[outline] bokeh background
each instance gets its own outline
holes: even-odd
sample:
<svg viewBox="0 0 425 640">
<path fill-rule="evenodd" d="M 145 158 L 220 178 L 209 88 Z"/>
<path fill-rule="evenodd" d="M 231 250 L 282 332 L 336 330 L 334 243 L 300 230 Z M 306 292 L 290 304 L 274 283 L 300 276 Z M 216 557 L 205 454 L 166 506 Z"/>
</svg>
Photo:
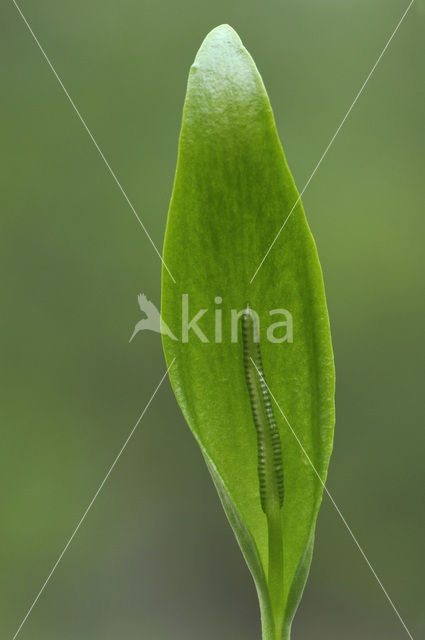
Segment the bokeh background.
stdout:
<svg viewBox="0 0 425 640">
<path fill-rule="evenodd" d="M 0 10 L 1 147 L 0 152 L 1 260 L 0 637 L 10 640 L 165 370 L 159 335 L 144 333 L 127 343 L 139 315 L 136 296 L 141 291 L 160 304 L 160 262 L 10 0 L 4 0 Z M 324 271 L 337 367 L 337 427 L 328 486 L 415 638 L 424 637 L 423 579 L 424 489 L 424 202 L 425 6 L 417 0 L 303 198 Z M 281 139 L 298 186 L 302 188 L 407 5 L 407 0 L 214 0 L 71 0 L 22 0 L 19 4 L 159 248 L 162 243 L 175 166 L 182 106 L 189 67 L 205 34 L 223 21 L 237 29 L 261 71 L 272 102 Z M 259 616 L 254 588 L 194 440 L 183 420 L 167 380 L 162 387 L 19 635 L 22 640 L 189 640 L 260 640 Z M 401 639 L 407 635 L 330 502 L 325 497 L 320 514 L 312 572 L 293 629 L 293 639 Z"/>
</svg>

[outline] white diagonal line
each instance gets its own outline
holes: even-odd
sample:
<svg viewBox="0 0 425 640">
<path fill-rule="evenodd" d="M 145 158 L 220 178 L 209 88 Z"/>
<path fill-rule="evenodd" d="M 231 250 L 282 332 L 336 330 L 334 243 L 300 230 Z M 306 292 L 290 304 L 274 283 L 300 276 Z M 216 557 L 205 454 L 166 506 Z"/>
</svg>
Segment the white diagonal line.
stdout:
<svg viewBox="0 0 425 640">
<path fill-rule="evenodd" d="M 175 284 L 176 282 L 157 247 L 134 207 L 101 149 L 95 139 L 92 133 L 70 95 L 64 85 L 60 77 L 54 67 L 27 20 L 17 3 L 16 0 L 12 1 L 24 22 L 45 59 L 74 110 L 106 166 L 119 189 L 124 197 L 130 208 L 143 230 L 166 270 Z"/>
<path fill-rule="evenodd" d="M 87 507 L 78 523 L 48 575 L 13 637 L 12 640 L 16 639 L 22 628 L 45 589 L 53 574 L 58 566 L 71 543 L 94 503 L 117 463 L 154 398 L 175 361 L 175 357 L 168 367 L 154 391 L 134 426 L 109 469 L 105 477 Z"/>
<path fill-rule="evenodd" d="M 252 358 L 250 358 L 261 380 L 269 392 L 272 398 L 291 431 L 306 458 L 320 482 L 336 510 L 357 547 L 367 564 L 401 623 L 411 640 L 414 640 L 410 632 L 392 600 L 373 567 L 360 544 L 355 536 L 330 492 L 327 488 L 320 475 L 297 435 L 265 380 L 264 377 L 260 371 Z"/>
<path fill-rule="evenodd" d="M 379 63 L 385 53 L 407 14 L 413 4 L 414 0 L 411 0 L 407 8 L 403 14 L 372 68 L 366 78 L 341 122 L 335 132 L 307 181 L 304 186 L 292 208 L 283 223 L 273 240 L 258 266 L 250 281 L 250 285 L 256 276 L 273 247 L 301 198 L 306 190 L 340 131 L 350 114 Z"/>
</svg>

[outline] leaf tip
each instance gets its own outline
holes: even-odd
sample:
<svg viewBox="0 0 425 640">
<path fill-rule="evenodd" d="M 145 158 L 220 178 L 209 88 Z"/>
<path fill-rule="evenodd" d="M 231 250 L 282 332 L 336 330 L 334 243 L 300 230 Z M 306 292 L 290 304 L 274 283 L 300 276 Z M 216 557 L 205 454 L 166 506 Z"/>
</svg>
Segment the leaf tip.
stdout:
<svg viewBox="0 0 425 640">
<path fill-rule="evenodd" d="M 219 25 L 211 30 L 206 36 L 205 40 L 210 39 L 221 39 L 225 38 L 227 39 L 231 38 L 239 42 L 240 42 L 240 38 L 235 29 L 228 24 L 224 23 Z"/>
<path fill-rule="evenodd" d="M 203 41 L 198 54 L 208 53 L 213 51 L 236 50 L 243 48 L 242 42 L 236 31 L 228 24 L 221 24 L 210 31 L 206 36 Z"/>
</svg>

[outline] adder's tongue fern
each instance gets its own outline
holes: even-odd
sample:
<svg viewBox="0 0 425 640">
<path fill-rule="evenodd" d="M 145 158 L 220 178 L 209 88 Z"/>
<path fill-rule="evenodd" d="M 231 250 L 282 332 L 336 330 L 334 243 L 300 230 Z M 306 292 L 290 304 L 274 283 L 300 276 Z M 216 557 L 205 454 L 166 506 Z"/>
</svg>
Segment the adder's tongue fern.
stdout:
<svg viewBox="0 0 425 640">
<path fill-rule="evenodd" d="M 324 482 L 332 447 L 334 414 L 334 373 L 330 333 L 320 264 L 302 206 L 279 141 L 269 100 L 256 66 L 233 29 L 223 24 L 207 36 L 190 71 L 179 146 L 176 175 L 169 213 L 164 248 L 164 262 L 176 278 L 174 283 L 164 267 L 162 286 L 162 319 L 178 339 L 162 335 L 167 364 L 174 362 L 169 374 L 178 402 L 204 456 L 228 518 L 256 584 L 260 604 L 263 640 L 288 640 L 293 618 L 302 594 L 310 566 L 315 524 L 324 486 L 306 461 L 305 450 Z M 272 316 L 286 310 L 294 331 L 282 333 Z M 288 416 L 296 438 L 282 416 Z M 223 321 L 217 334 L 216 317 Z M 275 240 L 284 220 L 284 229 Z M 192 317 L 189 326 L 182 322 Z"/>
</svg>

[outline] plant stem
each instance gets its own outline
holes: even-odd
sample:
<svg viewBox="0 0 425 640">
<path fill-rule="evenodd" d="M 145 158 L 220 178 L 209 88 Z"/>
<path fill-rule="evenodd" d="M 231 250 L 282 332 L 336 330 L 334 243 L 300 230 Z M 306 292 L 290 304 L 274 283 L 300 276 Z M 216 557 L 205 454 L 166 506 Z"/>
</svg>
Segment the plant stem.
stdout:
<svg viewBox="0 0 425 640">
<path fill-rule="evenodd" d="M 283 547 L 282 540 L 281 511 L 276 504 L 275 508 L 271 509 L 267 515 L 268 531 L 268 579 L 269 591 L 272 595 L 272 608 L 276 627 L 275 632 L 276 640 L 281 640 L 281 629 L 283 621 L 284 585 Z"/>
</svg>

